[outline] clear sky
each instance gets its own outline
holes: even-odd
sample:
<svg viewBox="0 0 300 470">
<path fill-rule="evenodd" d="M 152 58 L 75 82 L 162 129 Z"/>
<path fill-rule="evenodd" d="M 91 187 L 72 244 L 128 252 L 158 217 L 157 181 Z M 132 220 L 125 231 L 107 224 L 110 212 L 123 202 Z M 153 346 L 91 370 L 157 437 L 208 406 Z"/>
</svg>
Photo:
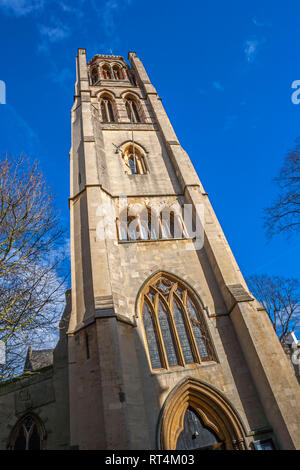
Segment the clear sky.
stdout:
<svg viewBox="0 0 300 470">
<path fill-rule="evenodd" d="M 299 237 L 288 239 L 278 235 L 268 243 L 262 225 L 263 209 L 271 203 L 276 194 L 276 187 L 271 180 L 277 175 L 287 151 L 293 147 L 295 139 L 300 136 L 300 106 L 291 102 L 291 83 L 300 78 L 300 4 L 296 1 L 192 1 L 90 0 L 0 0 L 1 80 L 5 81 L 7 89 L 7 105 L 0 105 L 0 150 L 15 154 L 24 153 L 31 158 L 38 158 L 48 182 L 56 196 L 56 203 L 68 224 L 70 125 L 70 111 L 73 99 L 75 76 L 75 58 L 78 47 L 86 47 L 88 60 L 96 53 L 123 55 L 126 59 L 128 51 L 135 51 L 142 60 L 160 96 L 181 143 L 189 154 L 212 203 L 243 274 L 263 273 L 300 278 Z"/>
</svg>

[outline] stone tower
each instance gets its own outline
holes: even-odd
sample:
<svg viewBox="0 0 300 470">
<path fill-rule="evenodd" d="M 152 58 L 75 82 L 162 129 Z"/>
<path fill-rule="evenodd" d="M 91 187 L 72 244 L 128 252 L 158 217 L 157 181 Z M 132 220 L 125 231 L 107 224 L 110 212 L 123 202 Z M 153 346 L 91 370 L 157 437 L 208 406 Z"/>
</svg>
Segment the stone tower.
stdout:
<svg viewBox="0 0 300 470">
<path fill-rule="evenodd" d="M 191 161 L 179 142 L 157 93 L 136 53 L 129 52 L 130 67 L 121 56 L 97 55 L 87 63 L 85 49 L 78 49 L 77 76 L 72 114 L 71 181 L 70 198 L 72 289 L 72 309 L 68 332 L 71 448 L 77 449 L 180 449 L 217 448 L 233 449 L 264 448 L 300 449 L 299 385 L 264 310 L 249 291 Z M 187 215 L 192 216 L 191 227 Z"/>
</svg>

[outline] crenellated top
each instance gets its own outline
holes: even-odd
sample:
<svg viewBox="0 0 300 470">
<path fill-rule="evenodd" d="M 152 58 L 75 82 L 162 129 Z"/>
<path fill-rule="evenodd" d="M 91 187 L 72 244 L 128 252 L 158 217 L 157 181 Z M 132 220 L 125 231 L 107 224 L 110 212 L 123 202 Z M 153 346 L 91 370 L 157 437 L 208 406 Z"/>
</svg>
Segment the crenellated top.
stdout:
<svg viewBox="0 0 300 470">
<path fill-rule="evenodd" d="M 101 59 L 110 60 L 120 60 L 124 62 L 125 63 L 124 57 L 116 55 L 112 55 L 96 54 L 88 63 L 88 65 L 92 65 L 98 59 L 103 60 Z"/>
</svg>

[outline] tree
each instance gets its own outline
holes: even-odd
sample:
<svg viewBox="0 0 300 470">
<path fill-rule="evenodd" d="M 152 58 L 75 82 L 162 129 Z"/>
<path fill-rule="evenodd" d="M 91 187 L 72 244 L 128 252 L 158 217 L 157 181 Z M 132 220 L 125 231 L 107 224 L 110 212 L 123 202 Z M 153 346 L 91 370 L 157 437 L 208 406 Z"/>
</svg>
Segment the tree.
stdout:
<svg viewBox="0 0 300 470">
<path fill-rule="evenodd" d="M 49 335 L 53 335 L 57 326 L 64 298 L 65 278 L 60 272 L 61 264 L 64 258 L 64 251 L 63 247 L 64 233 L 60 227 L 59 216 L 54 207 L 53 197 L 48 188 L 36 162 L 32 164 L 21 156 L 17 159 L 9 158 L 6 154 L 0 162 L 0 340 L 6 344 L 6 363 L 0 365 L 0 379 L 6 378 L 20 372 L 24 356 L 24 350 L 30 343 L 37 348 L 42 344 L 49 344 Z"/>
<path fill-rule="evenodd" d="M 288 332 L 295 330 L 299 324 L 300 318 L 300 282 L 296 279 L 288 279 L 280 277 L 264 275 L 253 275 L 247 278 L 248 287 L 252 293 L 264 307 L 267 313 L 275 331 L 281 342 L 284 342 L 284 339 Z"/>
<path fill-rule="evenodd" d="M 289 152 L 285 158 L 284 164 L 279 175 L 275 180 L 279 188 L 279 194 L 273 205 L 265 210 L 265 227 L 269 236 L 283 232 L 287 233 L 298 232 L 300 229 L 300 143 L 297 143 L 296 148 Z"/>
</svg>

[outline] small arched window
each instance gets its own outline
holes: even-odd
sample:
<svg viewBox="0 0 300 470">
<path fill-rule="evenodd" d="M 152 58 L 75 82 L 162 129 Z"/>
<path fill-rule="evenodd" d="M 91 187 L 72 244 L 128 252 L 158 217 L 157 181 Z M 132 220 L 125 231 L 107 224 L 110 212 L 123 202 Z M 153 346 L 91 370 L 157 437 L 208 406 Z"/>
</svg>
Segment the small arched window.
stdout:
<svg viewBox="0 0 300 470">
<path fill-rule="evenodd" d="M 145 174 L 147 171 L 145 163 L 145 160 L 143 155 L 139 148 L 135 145 L 131 144 L 124 150 L 123 155 L 123 160 L 125 164 L 126 168 L 126 172 L 129 174 Z"/>
<path fill-rule="evenodd" d="M 110 66 L 106 64 L 102 66 L 101 69 L 103 79 L 112 79 L 112 75 Z"/>
<path fill-rule="evenodd" d="M 41 450 L 42 446 L 43 435 L 41 423 L 39 421 L 34 415 L 28 414 L 19 420 L 14 429 L 11 436 L 9 447 L 12 450 Z"/>
<path fill-rule="evenodd" d="M 141 300 L 142 308 L 141 312 L 151 369 L 171 368 L 179 365 L 184 366 L 205 361 L 215 360 L 213 348 L 205 322 L 202 308 L 188 287 L 178 279 L 167 275 L 155 276 L 153 281 L 149 283 L 145 289 Z"/>
<path fill-rule="evenodd" d="M 101 99 L 100 104 L 102 122 L 105 123 L 115 122 L 115 117 L 114 113 L 112 100 L 108 97 L 104 95 Z"/>
<path fill-rule="evenodd" d="M 133 123 L 139 123 L 141 122 L 141 118 L 139 113 L 138 110 L 137 105 L 134 99 L 126 99 L 126 100 L 125 104 L 127 113 L 129 120 Z"/>
</svg>

